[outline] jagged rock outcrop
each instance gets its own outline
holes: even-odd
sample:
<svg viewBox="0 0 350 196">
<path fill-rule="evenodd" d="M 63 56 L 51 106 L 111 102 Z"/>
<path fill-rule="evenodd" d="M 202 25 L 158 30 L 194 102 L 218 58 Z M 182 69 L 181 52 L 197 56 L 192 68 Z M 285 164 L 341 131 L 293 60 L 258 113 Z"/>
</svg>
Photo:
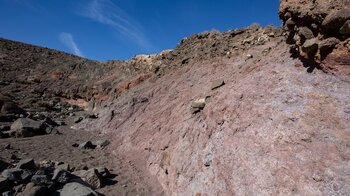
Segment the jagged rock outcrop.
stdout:
<svg viewBox="0 0 350 196">
<path fill-rule="evenodd" d="M 319 65 L 326 70 L 337 70 L 346 74 L 350 74 L 350 35 L 349 31 L 350 15 L 350 0 L 316 0 L 312 1 L 304 0 L 280 0 L 279 15 L 282 20 L 283 20 L 285 28 L 289 33 L 287 42 L 293 45 L 293 49 L 304 61 L 312 66 L 317 66 Z"/>
</svg>

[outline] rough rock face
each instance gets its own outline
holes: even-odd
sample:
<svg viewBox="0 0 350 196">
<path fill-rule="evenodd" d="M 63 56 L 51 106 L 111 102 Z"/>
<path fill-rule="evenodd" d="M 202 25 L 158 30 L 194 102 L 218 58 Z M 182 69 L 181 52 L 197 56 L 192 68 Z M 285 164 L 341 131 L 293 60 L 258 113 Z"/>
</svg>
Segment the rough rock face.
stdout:
<svg viewBox="0 0 350 196">
<path fill-rule="evenodd" d="M 350 35 L 349 31 L 350 17 L 350 0 L 316 0 L 312 1 L 302 0 L 281 0 L 279 10 L 280 17 L 284 22 L 285 29 L 289 32 L 288 39 L 287 41 L 294 46 L 293 50 L 300 55 L 305 62 L 329 70 L 337 70 L 350 75 Z"/>
<path fill-rule="evenodd" d="M 99 120 L 81 126 L 102 130 L 113 138 L 110 148 L 117 161 L 133 167 L 132 175 L 136 181 L 148 187 L 154 194 L 177 195 L 346 195 L 350 193 L 349 169 L 350 157 L 349 145 L 350 137 L 350 90 L 350 77 L 342 74 L 332 75 L 316 69 L 310 74 L 300 60 L 292 57 L 283 37 L 277 37 L 263 44 L 250 44 L 246 49 L 238 50 L 237 55 L 220 57 L 189 63 L 161 77 L 153 82 L 147 81 L 118 97 L 109 108 L 100 110 Z M 195 113 L 191 111 L 193 101 L 205 98 L 205 107 Z M 212 90 L 212 82 L 219 79 L 224 80 L 226 85 Z"/>
</svg>

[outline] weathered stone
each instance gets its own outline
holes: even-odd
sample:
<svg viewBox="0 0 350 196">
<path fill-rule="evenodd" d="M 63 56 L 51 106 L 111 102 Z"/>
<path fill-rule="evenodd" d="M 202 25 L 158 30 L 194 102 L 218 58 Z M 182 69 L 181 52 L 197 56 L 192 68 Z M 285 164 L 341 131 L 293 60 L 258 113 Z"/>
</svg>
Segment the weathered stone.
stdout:
<svg viewBox="0 0 350 196">
<path fill-rule="evenodd" d="M 49 126 L 45 128 L 45 133 L 48 134 L 60 134 L 60 133 L 57 128 Z"/>
<path fill-rule="evenodd" d="M 57 182 L 63 184 L 67 183 L 69 180 L 73 178 L 73 175 L 68 172 L 68 171 L 61 169 L 55 169 L 53 175 L 52 180 Z"/>
<path fill-rule="evenodd" d="M 325 55 L 327 54 L 340 42 L 337 38 L 331 37 L 332 38 L 328 38 L 319 42 L 319 47 L 321 55 Z"/>
<path fill-rule="evenodd" d="M 2 172 L 2 176 L 7 179 L 12 181 L 16 181 L 21 179 L 21 175 L 23 172 L 23 170 L 15 168 L 10 168 L 12 169 L 7 169 Z"/>
<path fill-rule="evenodd" d="M 285 23 L 286 25 L 289 29 L 293 29 L 295 25 L 295 22 L 291 19 L 293 18 L 289 18 Z"/>
<path fill-rule="evenodd" d="M 110 144 L 110 141 L 108 140 L 97 140 L 99 141 L 95 141 L 93 144 L 100 148 L 106 147 L 106 146 Z"/>
<path fill-rule="evenodd" d="M 350 20 L 347 20 L 344 24 L 340 29 L 339 32 L 344 35 L 350 34 Z"/>
<path fill-rule="evenodd" d="M 94 189 L 101 188 L 102 186 L 102 178 L 97 169 L 91 169 L 87 170 L 83 170 L 75 171 L 73 174 L 79 177 L 86 183 L 91 187 Z"/>
<path fill-rule="evenodd" d="M 90 188 L 86 186 L 76 182 L 70 182 L 72 183 L 68 183 L 65 185 L 64 186 L 60 193 L 60 196 L 98 196 L 98 194 Z"/>
<path fill-rule="evenodd" d="M 349 19 L 350 19 L 350 8 L 342 8 L 344 9 L 336 10 L 335 10 L 328 15 L 327 16 L 322 23 L 322 26 L 327 29 L 333 30 L 337 30 L 341 28 L 344 23 Z"/>
<path fill-rule="evenodd" d="M 205 107 L 206 101 L 205 103 L 205 98 L 201 98 L 203 99 L 197 99 L 193 101 L 192 102 L 191 107 L 194 108 L 198 108 L 203 109 Z"/>
<path fill-rule="evenodd" d="M 79 148 L 84 149 L 95 149 L 96 147 L 97 146 L 91 143 L 93 142 L 89 141 L 86 141 L 88 142 L 81 143 L 79 146 Z"/>
<path fill-rule="evenodd" d="M 35 163 L 33 159 L 23 159 L 21 160 L 17 163 L 16 168 L 21 169 L 34 170 L 36 168 Z"/>
<path fill-rule="evenodd" d="M 312 55 L 316 54 L 316 53 L 318 49 L 318 44 L 316 38 L 312 38 L 314 39 L 306 40 L 302 47 L 302 51 L 308 54 L 308 55 Z"/>
<path fill-rule="evenodd" d="M 217 89 L 218 88 L 224 85 L 225 85 L 225 84 L 224 80 L 220 79 L 212 81 L 211 88 L 211 90 Z"/>
<path fill-rule="evenodd" d="M 31 182 L 27 184 L 23 191 L 16 195 L 19 196 L 46 196 L 48 192 L 48 188 L 43 186 L 38 186 Z"/>
<path fill-rule="evenodd" d="M 299 30 L 299 36 L 304 40 L 308 40 L 314 38 L 314 35 L 312 31 L 307 27 L 300 27 Z"/>
<path fill-rule="evenodd" d="M 40 135 L 45 134 L 45 128 L 42 122 L 33 120 L 28 118 L 19 118 L 21 119 L 17 119 L 11 126 L 11 130 L 14 131 L 16 131 L 16 136 L 21 137 L 29 137 L 33 135 Z"/>
</svg>

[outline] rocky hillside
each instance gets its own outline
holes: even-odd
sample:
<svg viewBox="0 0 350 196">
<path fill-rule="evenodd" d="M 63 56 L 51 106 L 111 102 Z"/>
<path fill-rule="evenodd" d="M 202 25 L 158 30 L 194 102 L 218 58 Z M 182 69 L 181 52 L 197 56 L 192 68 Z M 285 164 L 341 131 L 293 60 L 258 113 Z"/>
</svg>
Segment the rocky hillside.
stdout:
<svg viewBox="0 0 350 196">
<path fill-rule="evenodd" d="M 96 62 L 56 51 L 2 39 L 0 43 L 1 83 L 1 119 L 7 119 L 10 112 L 15 121 L 4 133 L 15 131 L 14 138 L 4 140 L 19 145 L 19 149 L 33 149 L 29 154 L 32 158 L 41 159 L 41 155 L 53 159 L 68 157 L 65 161 L 83 168 L 85 162 L 89 163 L 89 171 L 102 161 L 118 173 L 115 187 L 97 190 L 109 195 L 205 195 L 350 195 L 350 77 L 349 0 L 317 0 L 313 1 L 295 0 L 281 0 L 279 14 L 284 24 L 281 28 L 269 26 L 264 27 L 254 24 L 247 28 L 222 32 L 214 31 L 201 33 L 184 38 L 174 49 L 151 55 L 138 55 L 127 61 Z M 56 129 L 49 119 L 32 119 L 31 112 L 53 116 L 53 120 L 64 119 L 71 129 L 62 131 L 63 135 L 35 136 L 31 139 L 19 140 L 16 136 L 24 137 L 15 128 L 20 120 L 35 121 L 43 135 Z M 64 144 L 94 137 L 83 133 L 83 130 L 109 139 L 109 146 L 99 151 L 83 151 Z M 50 146 L 50 150 L 41 146 L 36 137 L 46 138 L 45 147 Z M 1 151 L 0 157 L 12 157 L 7 151 Z M 60 192 L 65 188 L 53 186 L 48 188 Z M 55 142 L 59 143 L 59 149 L 54 149 Z M 88 109 L 91 113 L 86 114 L 82 109 Z M 75 157 L 66 156 L 72 151 Z"/>
</svg>

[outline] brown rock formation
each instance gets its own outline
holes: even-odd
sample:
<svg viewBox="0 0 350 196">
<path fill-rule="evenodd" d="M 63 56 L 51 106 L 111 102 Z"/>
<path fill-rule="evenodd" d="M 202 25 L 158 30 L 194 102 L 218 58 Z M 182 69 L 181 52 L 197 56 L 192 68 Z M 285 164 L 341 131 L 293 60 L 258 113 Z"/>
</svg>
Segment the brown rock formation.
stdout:
<svg viewBox="0 0 350 196">
<path fill-rule="evenodd" d="M 279 13 L 280 17 L 284 22 L 285 29 L 289 32 L 288 38 L 288 42 L 293 45 L 293 50 L 300 55 L 300 57 L 310 64 L 319 65 L 326 70 L 337 70 L 346 74 L 350 74 L 350 63 L 343 59 L 349 59 L 350 54 L 349 41 L 350 36 L 349 32 L 350 14 L 350 0 L 317 0 L 313 1 L 299 0 L 281 0 L 280 4 Z"/>
</svg>

